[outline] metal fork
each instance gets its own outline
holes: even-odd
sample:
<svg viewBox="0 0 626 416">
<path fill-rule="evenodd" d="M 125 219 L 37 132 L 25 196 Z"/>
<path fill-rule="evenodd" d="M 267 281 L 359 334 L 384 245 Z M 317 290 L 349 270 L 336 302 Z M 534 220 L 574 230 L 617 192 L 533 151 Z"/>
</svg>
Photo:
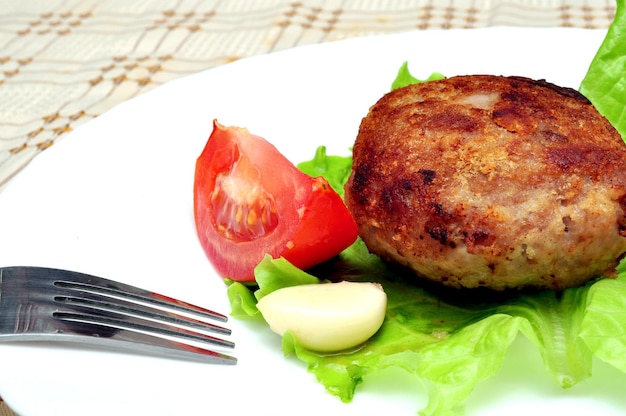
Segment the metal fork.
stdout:
<svg viewBox="0 0 626 416">
<path fill-rule="evenodd" d="M 231 335 L 231 330 L 208 322 L 215 320 L 226 323 L 227 316 L 185 302 L 122 283 L 73 271 L 36 267 L 0 267 L 0 342 L 29 341 L 59 341 L 103 346 L 146 354 L 159 355 L 219 364 L 236 364 L 236 358 L 207 348 L 212 347 L 234 348 L 233 342 L 218 338 L 209 334 Z"/>
</svg>

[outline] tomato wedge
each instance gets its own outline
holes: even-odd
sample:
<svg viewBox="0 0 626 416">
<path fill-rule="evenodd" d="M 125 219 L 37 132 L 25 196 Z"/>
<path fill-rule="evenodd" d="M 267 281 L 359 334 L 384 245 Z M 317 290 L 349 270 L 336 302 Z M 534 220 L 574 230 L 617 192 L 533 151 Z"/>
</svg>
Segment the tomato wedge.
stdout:
<svg viewBox="0 0 626 416">
<path fill-rule="evenodd" d="M 223 126 L 215 120 L 212 132 L 202 153 L 196 163 L 194 190 L 194 215 L 197 233 L 201 244 L 208 258 L 222 276 L 236 281 L 249 282 L 254 281 L 254 269 L 267 253 L 275 258 L 282 256 L 302 270 L 332 258 L 355 241 L 358 234 L 357 227 L 342 199 L 322 177 L 312 178 L 302 172 L 265 139 L 251 134 L 244 128 Z"/>
</svg>

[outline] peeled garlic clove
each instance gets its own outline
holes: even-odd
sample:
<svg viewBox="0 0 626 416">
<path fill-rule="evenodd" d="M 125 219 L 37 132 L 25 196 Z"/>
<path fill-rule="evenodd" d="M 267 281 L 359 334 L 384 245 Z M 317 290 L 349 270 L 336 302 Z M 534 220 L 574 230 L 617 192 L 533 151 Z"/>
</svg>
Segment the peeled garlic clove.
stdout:
<svg viewBox="0 0 626 416">
<path fill-rule="evenodd" d="M 377 332 L 384 320 L 386 309 L 387 297 L 381 286 L 375 283 L 345 282 L 294 286 L 277 290 L 260 299 L 257 306 L 273 332 L 282 336 L 287 331 L 293 334 L 298 343 L 305 348 L 321 352 L 329 352 L 338 351 L 354 347 L 364 342 Z"/>
</svg>

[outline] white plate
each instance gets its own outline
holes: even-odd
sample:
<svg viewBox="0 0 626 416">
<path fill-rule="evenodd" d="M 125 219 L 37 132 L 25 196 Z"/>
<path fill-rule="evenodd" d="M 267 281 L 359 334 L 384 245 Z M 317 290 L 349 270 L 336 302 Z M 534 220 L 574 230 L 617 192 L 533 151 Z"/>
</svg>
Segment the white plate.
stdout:
<svg viewBox="0 0 626 416">
<path fill-rule="evenodd" d="M 566 86 L 577 87 L 605 34 L 604 30 L 495 28 L 475 30 L 425 31 L 331 43 L 252 58 L 177 80 L 121 105 L 80 128 L 35 159 L 0 195 L 0 266 L 27 264 L 73 269 L 131 283 L 223 311 L 229 310 L 222 281 L 216 276 L 197 243 L 192 216 L 192 187 L 194 164 L 207 139 L 214 117 L 227 125 L 239 125 L 267 138 L 295 162 L 310 158 L 318 145 L 327 144 L 329 154 L 348 154 L 361 118 L 372 104 L 387 91 L 401 63 L 407 59 L 415 76 L 425 77 L 435 70 L 448 75 L 480 73 L 519 75 L 545 79 Z M 0 396 L 21 415 L 132 415 L 207 414 L 222 408 L 234 414 L 279 415 L 356 415 L 373 414 L 414 415 L 427 401 L 421 385 L 399 372 L 390 371 L 371 378 L 358 389 L 354 402 L 346 405 L 327 393 L 298 360 L 282 357 L 279 338 L 265 328 L 230 319 L 239 364 L 232 368 L 102 351 L 43 345 L 0 345 Z M 535 350 L 521 339 L 513 347 L 500 374 L 480 385 L 469 400 L 467 415 L 524 415 L 551 411 L 572 415 L 621 415 L 626 407 L 625 375 L 601 363 L 595 363 L 593 378 L 565 392 L 553 385 Z"/>
</svg>

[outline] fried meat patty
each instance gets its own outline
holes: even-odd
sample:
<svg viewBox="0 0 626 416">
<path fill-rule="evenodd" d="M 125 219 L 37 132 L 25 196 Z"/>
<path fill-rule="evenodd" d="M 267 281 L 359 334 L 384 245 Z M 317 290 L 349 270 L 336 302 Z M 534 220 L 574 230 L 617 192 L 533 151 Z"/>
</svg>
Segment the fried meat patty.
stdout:
<svg viewBox="0 0 626 416">
<path fill-rule="evenodd" d="M 372 106 L 360 126 L 353 153 L 353 171 L 346 185 L 346 202 L 358 225 L 360 234 L 371 252 L 413 269 L 417 275 L 456 288 L 486 287 L 497 290 L 516 288 L 562 289 L 583 284 L 594 277 L 611 275 L 626 249 L 626 146 L 620 135 L 586 98 L 574 90 L 527 78 L 483 75 L 469 75 L 412 85 L 388 93 Z"/>
</svg>

